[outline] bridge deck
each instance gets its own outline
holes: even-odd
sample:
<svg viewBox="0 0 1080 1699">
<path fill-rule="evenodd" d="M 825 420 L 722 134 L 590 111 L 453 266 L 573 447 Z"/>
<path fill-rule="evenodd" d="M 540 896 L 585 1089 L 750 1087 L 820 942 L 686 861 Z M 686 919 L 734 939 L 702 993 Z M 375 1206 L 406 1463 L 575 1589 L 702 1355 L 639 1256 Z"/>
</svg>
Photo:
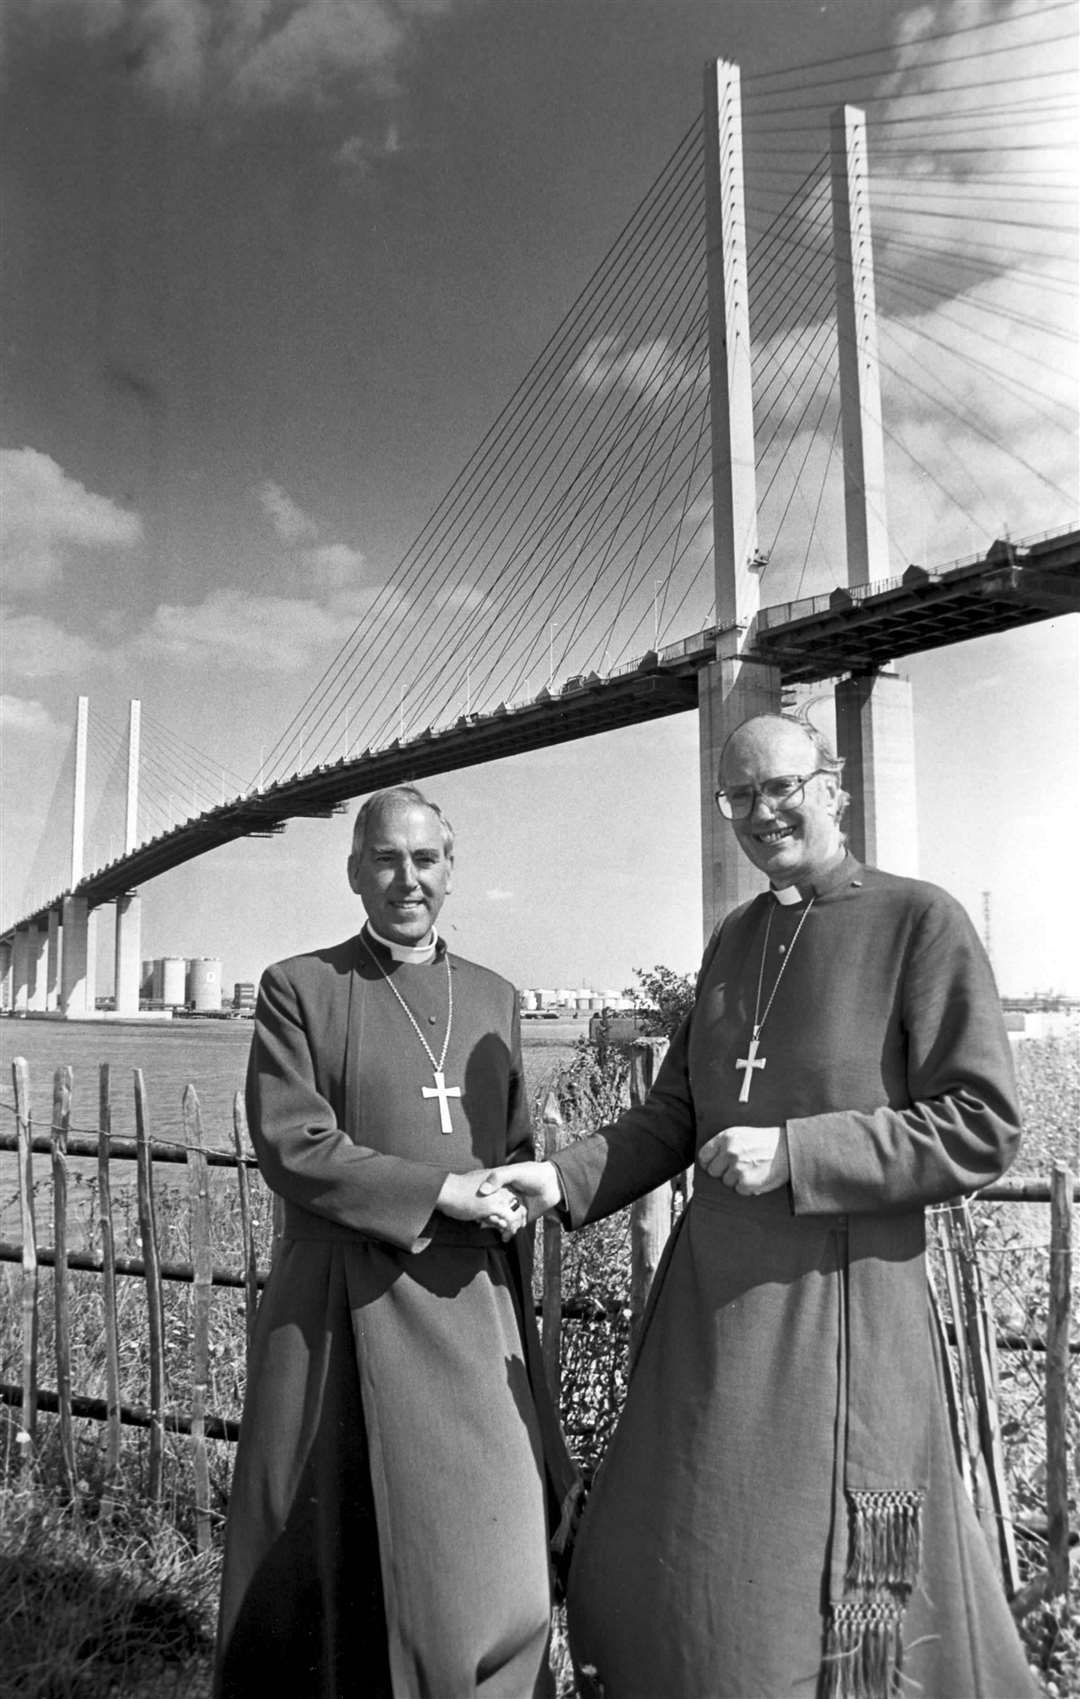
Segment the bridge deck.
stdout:
<svg viewBox="0 0 1080 1699">
<path fill-rule="evenodd" d="M 290 818 L 329 816 L 353 798 L 385 786 L 486 762 L 692 709 L 698 701 L 697 673 L 716 657 L 719 628 L 709 628 L 603 677 L 593 674 L 575 677 L 525 703 L 460 717 L 455 724 L 299 774 L 221 805 L 136 848 L 132 853 L 84 878 L 76 889 L 93 907 L 112 901 L 155 877 L 237 838 L 279 833 Z M 779 668 L 784 683 L 815 681 L 874 670 L 904 656 L 1080 610 L 1080 529 L 1012 543 L 997 542 L 985 557 L 933 572 L 912 566 L 899 579 L 763 609 L 745 653 Z M 62 893 L 18 924 L 41 920 L 59 903 Z"/>
<path fill-rule="evenodd" d="M 755 633 L 754 653 L 779 667 L 786 682 L 804 682 L 874 670 L 906 656 L 1027 624 L 1080 608 L 1080 566 L 1076 532 L 1041 539 L 1021 549 L 1003 541 L 995 544 L 985 559 L 934 572 L 913 565 L 898 579 L 852 591 L 837 588 L 832 594 L 763 610 Z"/>
</svg>

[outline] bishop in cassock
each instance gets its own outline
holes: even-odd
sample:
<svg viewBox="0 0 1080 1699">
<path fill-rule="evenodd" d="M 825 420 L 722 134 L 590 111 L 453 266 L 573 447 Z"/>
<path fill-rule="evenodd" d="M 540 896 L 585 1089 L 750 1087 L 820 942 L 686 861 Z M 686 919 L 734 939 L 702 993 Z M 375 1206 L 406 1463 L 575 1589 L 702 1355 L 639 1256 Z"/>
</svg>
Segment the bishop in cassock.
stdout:
<svg viewBox="0 0 1080 1699">
<path fill-rule="evenodd" d="M 284 1230 L 259 1309 L 228 1515 L 215 1690 L 218 1699 L 285 1693 L 300 1699 L 528 1699 L 553 1692 L 547 1654 L 551 1609 L 548 1547 L 568 1518 L 577 1484 L 544 1385 L 524 1245 L 509 1229 L 525 1211 L 512 1192 L 477 1190 L 491 1166 L 532 1156 L 515 990 L 499 976 L 449 952 L 434 925 L 450 887 L 454 839 L 442 814 L 411 786 L 372 796 L 358 814 L 347 874 L 368 915 L 363 931 L 341 944 L 271 966 L 261 980 L 246 1090 L 250 1130 L 263 1177 L 284 1202 Z"/>
<path fill-rule="evenodd" d="M 963 1488 L 955 1461 L 926 1288 L 924 1208 L 989 1184 L 1010 1164 L 1020 1135 L 1010 1053 L 988 961 L 962 908 L 939 888 L 861 865 L 844 848 L 839 761 L 815 731 L 783 716 L 759 716 L 734 731 L 723 754 L 717 800 L 743 852 L 769 877 L 770 889 L 723 919 L 705 952 L 692 1011 L 674 1037 L 646 1104 L 552 1159 L 491 1180 L 519 1185 L 532 1213 L 557 1206 L 572 1227 L 607 1215 L 693 1163 L 693 1190 L 655 1278 L 623 1414 L 586 1505 L 569 1578 L 569 1633 L 584 1692 L 612 1699 L 878 1699 L 1026 1699 L 1034 1687 L 987 1542 Z"/>
</svg>

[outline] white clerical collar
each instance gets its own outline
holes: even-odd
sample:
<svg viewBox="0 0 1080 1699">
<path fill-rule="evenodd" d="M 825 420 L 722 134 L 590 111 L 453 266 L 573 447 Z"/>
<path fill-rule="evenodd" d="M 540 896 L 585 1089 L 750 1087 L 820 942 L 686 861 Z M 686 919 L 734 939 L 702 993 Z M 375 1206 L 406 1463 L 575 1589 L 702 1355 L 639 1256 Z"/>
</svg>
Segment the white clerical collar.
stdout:
<svg viewBox="0 0 1080 1699">
<path fill-rule="evenodd" d="M 367 928 L 369 935 L 398 962 L 419 965 L 424 965 L 434 960 L 439 942 L 437 931 L 433 928 L 429 942 L 419 946 L 406 946 L 383 938 L 368 921 Z"/>
<path fill-rule="evenodd" d="M 796 884 L 781 888 L 771 887 L 772 893 L 777 902 L 783 906 L 795 906 L 804 900 Z"/>
<path fill-rule="evenodd" d="M 813 898 L 826 895 L 846 880 L 854 884 L 862 882 L 855 877 L 861 870 L 859 864 L 851 854 L 846 845 L 842 845 L 837 855 L 814 879 L 782 888 L 770 887 L 770 892 L 781 906 L 793 906 Z"/>
</svg>

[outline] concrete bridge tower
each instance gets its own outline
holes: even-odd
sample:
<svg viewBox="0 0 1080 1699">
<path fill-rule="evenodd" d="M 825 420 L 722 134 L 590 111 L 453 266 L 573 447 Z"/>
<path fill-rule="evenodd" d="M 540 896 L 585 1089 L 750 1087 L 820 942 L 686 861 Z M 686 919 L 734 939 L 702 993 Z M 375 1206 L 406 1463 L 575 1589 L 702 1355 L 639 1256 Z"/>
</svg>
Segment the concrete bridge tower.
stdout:
<svg viewBox="0 0 1080 1699">
<path fill-rule="evenodd" d="M 760 600 L 760 558 L 758 541 L 740 80 L 737 67 L 725 61 L 707 64 L 705 75 L 705 171 L 715 597 L 718 635 L 715 660 L 699 673 L 699 733 L 704 927 L 706 938 L 722 916 L 764 888 L 765 878 L 747 862 L 714 804 L 720 753 L 732 729 L 752 714 L 780 711 L 780 677 L 778 671 L 746 657 Z"/>
<path fill-rule="evenodd" d="M 732 729 L 751 714 L 781 711 L 780 671 L 753 659 L 752 648 L 763 566 L 758 540 L 739 72 L 720 60 L 705 67 L 705 163 L 715 587 L 718 628 L 715 662 L 699 674 L 699 723 L 704 925 L 706 938 L 723 915 L 764 888 L 764 877 L 747 862 L 713 804 L 720 751 Z M 864 116 L 846 107 L 832 121 L 832 195 L 842 424 L 848 588 L 883 580 L 888 570 L 882 419 L 877 355 Z M 914 761 L 910 685 L 889 669 L 843 679 L 835 691 L 838 752 L 845 757 L 844 785 L 853 799 L 846 828 L 855 854 L 897 872 L 916 872 Z"/>
<path fill-rule="evenodd" d="M 114 1001 L 116 1015 L 138 1015 L 141 963 L 141 898 L 137 892 L 127 892 L 115 902 Z M 138 788 L 141 720 L 141 703 L 133 698 L 129 705 L 129 722 L 124 854 L 134 851 L 138 843 Z"/>
<path fill-rule="evenodd" d="M 831 124 L 831 172 L 846 531 L 847 579 L 850 588 L 877 583 L 889 576 L 883 425 L 877 345 L 865 114 L 845 106 L 833 113 Z M 915 874 L 918 866 L 912 695 L 910 683 L 890 668 L 850 676 L 836 685 L 835 696 L 838 753 L 845 758 L 844 784 L 851 797 L 847 827 L 852 848 L 859 858 L 897 873 Z"/>
<path fill-rule="evenodd" d="M 95 999 L 95 928 L 86 897 L 69 894 L 63 898 L 61 908 L 61 935 L 60 1009 L 66 1017 L 76 1018 L 93 1012 Z M 72 893 L 82 878 L 84 871 L 86 790 L 89 698 L 79 696 L 77 710 L 72 826 L 71 883 Z"/>
</svg>

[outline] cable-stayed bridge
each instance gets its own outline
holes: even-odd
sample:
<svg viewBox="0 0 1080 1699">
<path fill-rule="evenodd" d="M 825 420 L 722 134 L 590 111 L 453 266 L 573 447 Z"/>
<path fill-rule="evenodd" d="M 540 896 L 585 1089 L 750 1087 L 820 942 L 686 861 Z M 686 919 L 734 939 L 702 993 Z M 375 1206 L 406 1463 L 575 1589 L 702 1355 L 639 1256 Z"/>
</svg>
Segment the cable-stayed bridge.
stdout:
<svg viewBox="0 0 1080 1699">
<path fill-rule="evenodd" d="M 690 708 L 712 716 L 710 736 L 795 683 L 854 679 L 848 721 L 899 697 L 887 666 L 904 655 L 1076 609 L 1080 602 L 1074 484 L 1075 411 L 1065 382 L 1076 286 L 1064 141 L 1072 114 L 1067 76 L 1049 62 L 1036 91 L 1012 99 L 1004 48 L 988 25 L 917 64 L 863 116 L 840 108 L 817 154 L 789 141 L 813 66 L 788 83 L 763 78 L 744 108 L 733 67 L 706 77 L 706 122 L 691 126 L 624 230 L 327 671 L 249 778 L 205 783 L 209 761 L 143 742 L 137 807 L 114 829 L 120 848 L 98 851 L 33 897 L 5 936 L 42 961 L 66 902 L 72 914 L 120 901 L 149 879 L 238 836 L 278 831 L 289 818 L 322 814 L 371 789 Z M 1051 56 L 1064 11 L 1053 5 L 1036 12 Z M 192 763 L 192 805 L 185 819 L 180 766 Z M 24 997 L 40 998 L 39 975 L 25 968 Z M 169 771 L 155 788 L 151 767 L 164 758 Z M 849 774 L 865 758 L 849 747 Z"/>
</svg>

